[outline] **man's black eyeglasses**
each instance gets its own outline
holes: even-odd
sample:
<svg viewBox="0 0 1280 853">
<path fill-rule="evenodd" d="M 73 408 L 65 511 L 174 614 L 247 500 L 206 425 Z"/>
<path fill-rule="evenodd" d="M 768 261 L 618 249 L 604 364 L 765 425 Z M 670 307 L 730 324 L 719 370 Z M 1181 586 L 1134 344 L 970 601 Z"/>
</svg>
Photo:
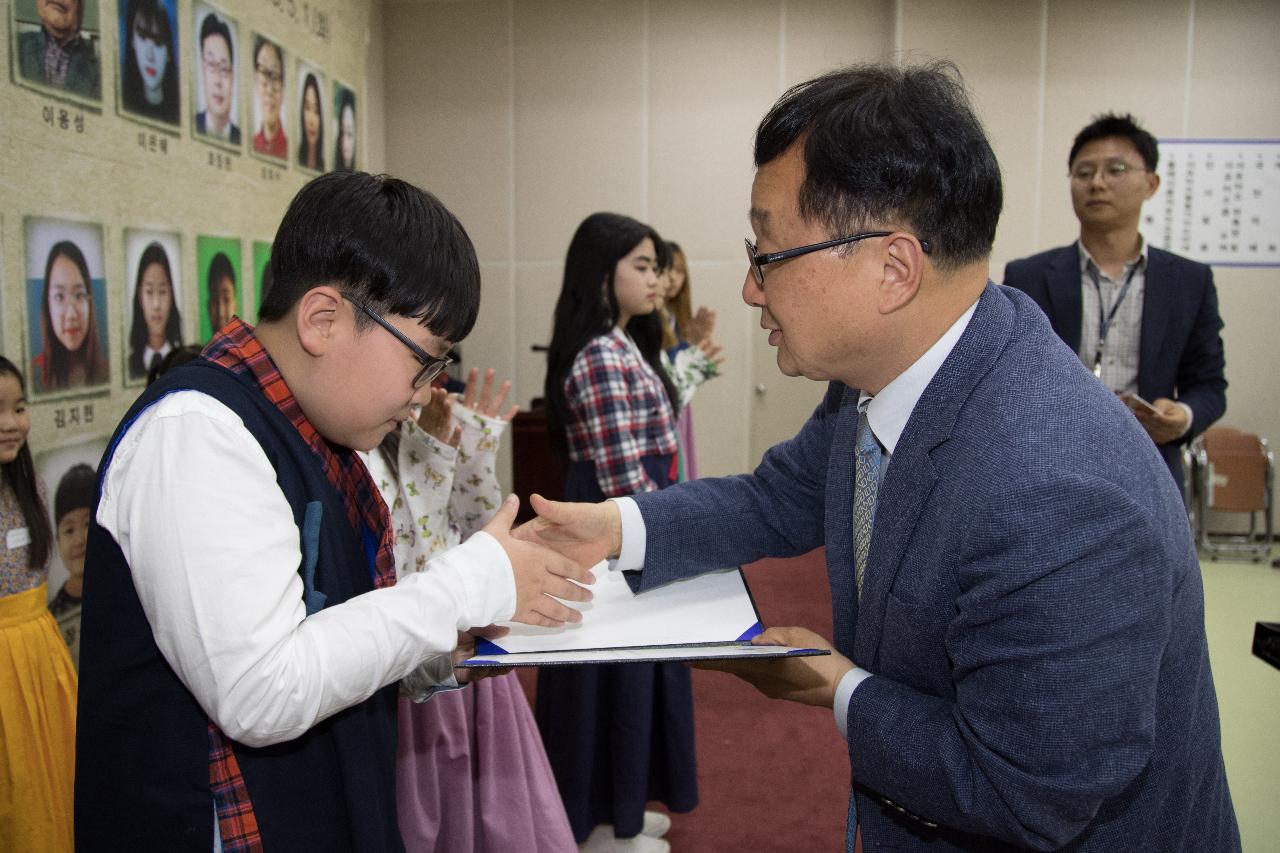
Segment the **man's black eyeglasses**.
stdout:
<svg viewBox="0 0 1280 853">
<path fill-rule="evenodd" d="M 413 378 L 412 387 L 417 390 L 435 379 L 453 361 L 448 356 L 438 357 L 428 353 L 393 326 L 383 317 L 362 303 L 348 296 L 343 296 L 372 320 L 391 334 L 412 352 L 422 366 Z"/>
<path fill-rule="evenodd" d="M 756 246 L 749 239 L 744 240 L 748 259 L 753 275 L 759 285 L 764 286 L 764 275 L 762 267 L 769 264 L 822 250 L 871 238 L 889 236 L 892 231 L 872 231 L 820 242 L 790 249 L 769 253 L 757 253 Z M 922 249 L 926 254 L 932 250 L 929 241 L 920 240 Z"/>
</svg>

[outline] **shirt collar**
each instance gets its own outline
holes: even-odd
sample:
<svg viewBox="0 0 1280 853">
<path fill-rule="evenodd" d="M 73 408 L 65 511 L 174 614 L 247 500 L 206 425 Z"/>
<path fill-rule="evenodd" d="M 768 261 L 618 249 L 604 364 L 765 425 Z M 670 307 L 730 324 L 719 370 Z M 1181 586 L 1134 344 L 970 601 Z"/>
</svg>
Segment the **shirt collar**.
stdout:
<svg viewBox="0 0 1280 853">
<path fill-rule="evenodd" d="M 1086 248 L 1079 237 L 1076 242 L 1080 267 L 1080 272 L 1082 276 L 1088 275 L 1090 265 L 1101 273 L 1101 269 Z M 1125 271 L 1136 265 L 1145 267 L 1148 256 L 1148 245 L 1144 237 L 1139 233 L 1140 249 L 1136 258 L 1125 263 Z"/>
<path fill-rule="evenodd" d="M 873 397 L 867 408 L 867 417 L 873 432 L 887 453 L 891 455 L 919 399 L 967 327 L 976 310 L 978 299 L 971 305 L 923 355 Z M 859 401 L 871 396 L 862 391 Z"/>
</svg>

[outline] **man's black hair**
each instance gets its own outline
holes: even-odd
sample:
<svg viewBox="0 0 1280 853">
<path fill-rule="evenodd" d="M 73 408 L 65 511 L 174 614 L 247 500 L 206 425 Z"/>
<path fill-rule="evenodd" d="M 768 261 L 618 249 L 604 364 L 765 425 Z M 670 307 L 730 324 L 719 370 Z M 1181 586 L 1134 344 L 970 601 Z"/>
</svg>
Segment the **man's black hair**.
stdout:
<svg viewBox="0 0 1280 853">
<path fill-rule="evenodd" d="M 1132 143 L 1142 159 L 1145 167 L 1149 171 L 1154 172 L 1158 164 L 1158 145 L 1155 137 L 1139 125 L 1131 114 L 1105 113 L 1094 118 L 1092 122 L 1080 131 L 1074 139 L 1068 158 L 1068 167 L 1072 167 L 1080 150 L 1089 143 L 1097 140 L 1109 138 L 1122 138 Z"/>
<path fill-rule="evenodd" d="M 834 71 L 793 87 L 779 99 L 759 125 L 754 146 L 757 169 L 779 157 L 795 143 L 802 144 L 806 173 L 799 197 L 799 212 L 806 220 L 824 223 L 833 239 L 865 229 L 894 226 L 912 229 L 918 238 L 931 243 L 933 263 L 942 268 L 955 268 L 989 257 L 1002 207 L 1002 190 L 999 166 L 954 65 L 940 62 L 922 66 L 899 68 L 881 65 L 860 65 Z"/>
<path fill-rule="evenodd" d="M 216 14 L 210 13 L 205 17 L 201 26 L 199 42 L 202 51 L 203 45 L 207 38 L 213 35 L 222 36 L 228 48 L 228 60 L 234 70 L 234 47 L 230 29 L 227 23 L 221 20 Z"/>
<path fill-rule="evenodd" d="M 260 312 L 261 321 L 282 320 L 307 291 L 319 285 L 332 284 L 347 295 L 384 314 L 413 317 L 434 334 L 452 343 L 462 340 L 472 329 L 479 309 L 480 273 L 474 246 L 460 222 L 436 197 L 400 179 L 354 171 L 324 174 L 305 185 L 293 199 L 277 231 L 269 262 L 271 285 L 264 296 Z M 358 328 L 372 321 L 356 311 Z"/>
</svg>

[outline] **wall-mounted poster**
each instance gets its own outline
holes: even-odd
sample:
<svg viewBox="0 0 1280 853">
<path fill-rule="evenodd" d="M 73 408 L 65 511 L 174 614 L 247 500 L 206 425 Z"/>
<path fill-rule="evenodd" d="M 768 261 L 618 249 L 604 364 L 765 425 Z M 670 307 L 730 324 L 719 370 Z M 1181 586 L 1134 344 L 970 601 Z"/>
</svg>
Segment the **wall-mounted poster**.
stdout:
<svg viewBox="0 0 1280 853">
<path fill-rule="evenodd" d="M 197 236 L 197 259 L 198 289 L 201 294 L 200 341 L 207 342 L 236 315 L 243 313 L 240 305 L 241 283 L 241 243 L 239 239 L 207 236 Z"/>
<path fill-rule="evenodd" d="M 125 386 L 133 386 L 143 383 L 169 352 L 183 345 L 184 336 L 181 312 L 182 300 L 181 276 L 183 267 L 180 249 L 180 236 L 175 233 L 125 229 L 126 273 L 131 283 L 123 311 L 125 350 Z"/>
<path fill-rule="evenodd" d="M 262 303 L 266 290 L 270 284 L 269 271 L 268 267 L 271 253 L 272 243 L 265 241 L 254 241 L 252 245 L 253 263 L 255 286 L 255 309 L 253 313 L 253 323 L 258 322 Z"/>
<path fill-rule="evenodd" d="M 356 170 L 357 141 L 356 100 L 354 90 L 335 80 L 333 86 L 334 93 L 333 106 L 335 137 L 333 164 L 334 170 Z"/>
<path fill-rule="evenodd" d="M 313 172 L 325 172 L 324 133 L 325 124 L 324 115 L 326 102 L 325 91 L 325 79 L 323 73 L 310 64 L 299 60 L 296 77 L 298 94 L 297 102 L 299 120 L 296 165 Z"/>
<path fill-rule="evenodd" d="M 101 31 L 98 0 L 13 0 L 12 37 L 11 52 L 14 80 L 43 92 L 80 101 L 97 108 L 101 101 Z"/>
<path fill-rule="evenodd" d="M 289 157 L 284 108 L 287 93 L 285 52 L 279 44 L 260 34 L 255 34 L 253 38 L 253 81 L 253 123 L 254 133 L 252 149 L 255 154 L 286 163 Z"/>
<path fill-rule="evenodd" d="M 36 396 L 64 395 L 109 384 L 109 338 L 107 330 L 107 283 L 105 279 L 102 229 L 101 225 L 48 218 L 29 217 L 25 220 L 27 287 L 27 334 L 31 389 Z"/>
<path fill-rule="evenodd" d="M 168 129 L 176 130 L 180 123 L 180 102 L 179 45 L 177 25 L 177 0 L 119 0 L 117 7 L 119 11 L 119 111 L 123 116 L 156 122 Z"/>
<path fill-rule="evenodd" d="M 77 668 L 80 646 L 80 617 L 86 543 L 96 484 L 96 470 L 107 444 L 107 436 L 96 436 L 78 443 L 40 453 L 33 460 L 39 477 L 45 484 L 55 547 L 48 578 L 49 605 Z"/>
<path fill-rule="evenodd" d="M 196 3 L 194 21 L 195 26 L 193 74 L 195 111 L 193 120 L 196 135 L 204 140 L 239 149 L 241 144 L 240 111 L 236 70 L 236 58 L 239 47 L 236 22 L 220 11 L 203 3 Z"/>
</svg>

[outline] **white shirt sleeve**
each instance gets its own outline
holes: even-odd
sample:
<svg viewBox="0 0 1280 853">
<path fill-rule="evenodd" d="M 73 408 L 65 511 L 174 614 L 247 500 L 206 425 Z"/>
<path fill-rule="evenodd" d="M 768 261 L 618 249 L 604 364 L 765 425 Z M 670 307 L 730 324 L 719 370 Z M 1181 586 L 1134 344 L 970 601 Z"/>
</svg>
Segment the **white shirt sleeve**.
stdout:
<svg viewBox="0 0 1280 853">
<path fill-rule="evenodd" d="M 291 740 L 327 717 L 358 702 L 407 673 L 426 657 L 454 649 L 457 631 L 508 619 L 514 614 L 515 590 L 509 559 L 497 541 L 483 532 L 432 559 L 430 570 L 404 578 L 393 587 L 371 591 L 306 618 L 298 569 L 301 558 L 299 530 L 265 453 L 233 412 L 206 394 L 190 391 L 171 394 L 143 413 L 120 441 L 105 479 L 96 519 L 121 547 L 161 654 L 208 714 L 230 738 L 254 747 Z"/>
<path fill-rule="evenodd" d="M 638 506 L 631 497 L 610 498 L 617 506 L 621 517 L 622 542 L 618 559 L 608 561 L 609 570 L 642 570 L 646 553 L 646 526 Z"/>
</svg>

